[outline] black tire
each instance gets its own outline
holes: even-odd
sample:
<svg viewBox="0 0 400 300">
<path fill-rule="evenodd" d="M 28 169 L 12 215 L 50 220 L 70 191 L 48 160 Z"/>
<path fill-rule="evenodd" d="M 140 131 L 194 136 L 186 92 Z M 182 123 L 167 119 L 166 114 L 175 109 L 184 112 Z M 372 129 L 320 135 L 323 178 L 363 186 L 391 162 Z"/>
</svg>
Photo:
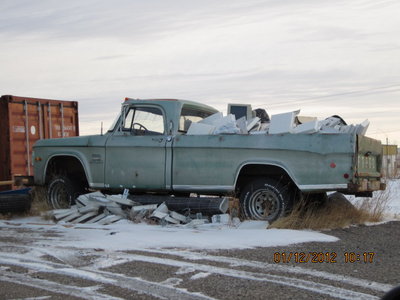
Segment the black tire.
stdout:
<svg viewBox="0 0 400 300">
<path fill-rule="evenodd" d="M 326 206 L 328 199 L 327 193 L 323 192 L 319 192 L 321 193 L 303 193 L 302 196 L 302 201 L 300 204 L 302 209 L 305 210 L 315 209 L 319 209 Z"/>
<path fill-rule="evenodd" d="M 49 205 L 55 209 L 69 208 L 71 205 L 75 204 L 75 200 L 80 194 L 78 185 L 68 178 L 60 175 L 61 176 L 56 176 L 49 182 L 47 194 L 48 198 Z"/>
<path fill-rule="evenodd" d="M 397 286 L 386 293 L 382 298 L 382 300 L 395 300 L 400 299 L 400 286 Z"/>
<path fill-rule="evenodd" d="M 244 215 L 247 219 L 262 220 L 268 221 L 270 223 L 287 214 L 292 207 L 293 202 L 290 191 L 287 185 L 282 185 L 275 180 L 270 178 L 259 178 L 246 185 L 240 196 L 240 201 Z"/>
<path fill-rule="evenodd" d="M 0 213 L 4 214 L 7 213 L 23 213 L 29 211 L 31 207 L 31 195 L 29 194 L 4 194 L 0 195 Z"/>
<path fill-rule="evenodd" d="M 345 197 L 345 195 L 339 192 L 336 192 L 331 194 L 327 196 L 328 200 L 327 205 L 329 205 L 333 207 L 340 207 L 346 210 L 355 210 L 355 208 L 353 204 Z"/>
</svg>

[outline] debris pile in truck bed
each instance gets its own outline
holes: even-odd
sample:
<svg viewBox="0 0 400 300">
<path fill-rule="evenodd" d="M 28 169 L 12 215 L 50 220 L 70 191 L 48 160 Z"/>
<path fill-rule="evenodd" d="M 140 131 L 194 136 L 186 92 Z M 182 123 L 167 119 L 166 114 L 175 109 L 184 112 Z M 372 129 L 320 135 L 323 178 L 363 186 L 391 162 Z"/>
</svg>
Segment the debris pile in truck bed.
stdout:
<svg viewBox="0 0 400 300">
<path fill-rule="evenodd" d="M 105 195 L 99 192 L 81 195 L 75 200 L 75 205 L 67 209 L 56 209 L 51 211 L 52 217 L 58 222 L 63 222 L 93 224 L 105 225 L 113 223 L 123 219 L 128 219 L 138 223 L 144 221 L 163 225 L 172 224 L 185 224 L 189 227 L 204 224 L 209 222 L 207 215 L 214 215 L 211 220 L 215 223 L 225 222 L 230 217 L 226 214 L 229 204 L 228 198 L 192 198 L 186 198 L 158 196 L 137 197 L 137 202 L 128 198 L 128 194 L 126 189 L 123 195 Z M 168 205 L 176 209 L 180 212 L 174 211 L 169 209 Z"/>
<path fill-rule="evenodd" d="M 365 135 L 369 125 L 368 119 L 359 124 L 353 125 L 347 125 L 345 121 L 339 116 L 332 116 L 323 120 L 319 120 L 314 117 L 309 117 L 299 116 L 300 110 L 296 111 L 272 115 L 270 120 L 260 118 L 256 116 L 248 121 L 245 117 L 236 120 L 234 114 L 228 114 L 225 118 L 221 112 L 216 113 L 198 122 L 191 124 L 187 131 L 187 135 L 207 135 L 230 134 L 283 134 L 287 133 L 296 134 L 306 134 L 321 133 L 325 134 L 338 133 L 353 133 Z"/>
</svg>

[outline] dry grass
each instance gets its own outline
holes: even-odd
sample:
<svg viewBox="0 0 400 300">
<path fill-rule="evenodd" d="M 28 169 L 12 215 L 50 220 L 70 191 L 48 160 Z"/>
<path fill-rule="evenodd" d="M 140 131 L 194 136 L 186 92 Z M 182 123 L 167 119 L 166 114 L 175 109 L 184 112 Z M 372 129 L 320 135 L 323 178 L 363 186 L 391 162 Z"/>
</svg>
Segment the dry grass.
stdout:
<svg viewBox="0 0 400 300">
<path fill-rule="evenodd" d="M 47 196 L 46 189 L 43 187 L 35 187 L 31 189 L 31 194 L 32 202 L 31 207 L 29 211 L 21 213 L 14 213 L 0 214 L 0 219 L 6 220 L 10 220 L 16 217 L 42 216 L 46 214 L 44 213 L 51 209 L 47 201 Z"/>
<path fill-rule="evenodd" d="M 279 219 L 272 224 L 269 228 L 306 229 L 329 229 L 342 228 L 356 224 L 362 224 L 368 222 L 378 222 L 382 220 L 384 211 L 388 201 L 388 191 L 377 193 L 376 197 L 370 198 L 364 198 L 353 206 L 341 193 L 336 193 L 332 195 L 325 201 L 321 199 L 311 202 L 304 200 L 296 204 L 291 213 L 287 216 Z"/>
<path fill-rule="evenodd" d="M 42 214 L 40 213 L 47 211 L 49 208 L 45 197 L 42 197 L 46 195 L 44 188 L 32 188 L 31 192 L 31 196 L 32 202 L 30 210 L 25 212 L 16 212 L 12 213 L 0 214 L 0 219 L 6 220 L 10 220 L 16 217 L 20 217 L 37 216 Z"/>
<path fill-rule="evenodd" d="M 359 201 L 355 205 L 358 209 L 366 212 L 369 214 L 371 222 L 378 222 L 383 220 L 385 212 L 388 206 L 391 190 L 387 188 L 386 190 L 379 192 L 374 193 L 374 198 L 363 198 Z"/>
<path fill-rule="evenodd" d="M 38 216 L 42 215 L 46 212 L 51 209 L 47 201 L 47 193 L 45 188 L 37 186 L 32 189 L 32 204 L 31 209 L 29 213 L 29 216 Z"/>
<path fill-rule="evenodd" d="M 10 213 L 5 214 L 1 214 L 0 212 L 0 220 L 8 220 L 12 219 L 12 218 L 14 215 Z"/>
</svg>

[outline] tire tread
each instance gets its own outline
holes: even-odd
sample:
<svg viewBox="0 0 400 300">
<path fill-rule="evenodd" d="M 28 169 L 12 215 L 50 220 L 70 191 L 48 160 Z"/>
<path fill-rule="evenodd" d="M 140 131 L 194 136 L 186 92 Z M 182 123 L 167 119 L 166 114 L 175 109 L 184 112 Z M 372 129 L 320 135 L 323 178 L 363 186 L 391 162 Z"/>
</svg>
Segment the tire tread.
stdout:
<svg viewBox="0 0 400 300">
<path fill-rule="evenodd" d="M 21 213 L 29 211 L 31 207 L 31 195 L 29 194 L 4 194 L 0 195 L 0 213 Z"/>
</svg>

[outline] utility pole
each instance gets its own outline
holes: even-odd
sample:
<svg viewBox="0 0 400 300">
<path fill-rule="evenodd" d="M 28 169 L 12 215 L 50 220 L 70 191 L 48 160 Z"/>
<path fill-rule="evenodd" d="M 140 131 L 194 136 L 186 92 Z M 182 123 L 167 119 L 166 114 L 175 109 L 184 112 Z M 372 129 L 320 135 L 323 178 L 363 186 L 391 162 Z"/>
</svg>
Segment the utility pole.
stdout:
<svg viewBox="0 0 400 300">
<path fill-rule="evenodd" d="M 390 163 L 389 154 L 389 149 L 388 145 L 389 145 L 388 141 L 388 137 L 386 137 L 386 156 L 387 154 L 386 163 L 386 178 L 389 179 L 389 161 Z"/>
</svg>

